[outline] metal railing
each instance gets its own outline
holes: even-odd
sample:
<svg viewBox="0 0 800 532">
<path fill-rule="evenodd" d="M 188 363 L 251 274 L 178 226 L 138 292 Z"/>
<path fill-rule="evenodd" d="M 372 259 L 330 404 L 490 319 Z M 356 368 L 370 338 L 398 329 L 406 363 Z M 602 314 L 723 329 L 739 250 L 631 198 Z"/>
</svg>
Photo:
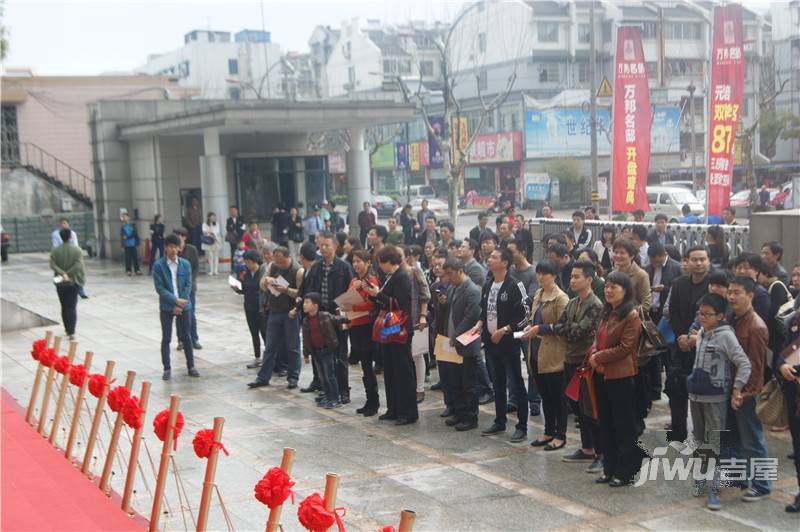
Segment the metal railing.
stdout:
<svg viewBox="0 0 800 532">
<path fill-rule="evenodd" d="M 682 256 L 689 247 L 696 245 L 705 245 L 707 229 L 713 225 L 705 224 L 681 224 L 667 224 L 666 232 L 673 237 L 675 243 Z M 744 251 L 750 251 L 750 232 L 748 226 L 732 225 L 719 225 L 724 233 L 730 256 L 735 256 Z M 545 235 L 572 230 L 572 219 L 534 218 L 527 221 L 535 242 L 540 241 Z M 606 226 L 613 226 L 619 234 L 624 227 L 632 227 L 638 225 L 646 227 L 649 233 L 655 229 L 655 222 L 647 222 L 609 221 L 604 220 L 586 220 L 585 224 L 592 232 L 593 242 L 602 237 L 602 228 Z M 534 257 L 537 261 L 542 259 L 542 246 L 535 246 Z"/>
<path fill-rule="evenodd" d="M 92 179 L 52 154 L 32 142 L 21 142 L 17 151 L 15 150 L 18 160 L 8 160 L 4 157 L 3 164 L 17 164 L 31 167 L 53 178 L 89 199 L 93 198 L 94 184 Z"/>
</svg>

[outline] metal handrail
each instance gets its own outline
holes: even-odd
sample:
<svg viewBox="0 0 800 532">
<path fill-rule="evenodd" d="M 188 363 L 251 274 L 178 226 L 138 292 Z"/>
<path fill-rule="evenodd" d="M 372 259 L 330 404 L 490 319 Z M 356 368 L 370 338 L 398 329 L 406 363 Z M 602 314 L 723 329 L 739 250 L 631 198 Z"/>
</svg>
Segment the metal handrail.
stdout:
<svg viewBox="0 0 800 532">
<path fill-rule="evenodd" d="M 21 164 L 35 168 L 59 181 L 65 185 L 91 199 L 93 194 L 94 183 L 92 179 L 57 157 L 32 142 L 22 142 L 19 146 L 19 156 Z"/>
</svg>

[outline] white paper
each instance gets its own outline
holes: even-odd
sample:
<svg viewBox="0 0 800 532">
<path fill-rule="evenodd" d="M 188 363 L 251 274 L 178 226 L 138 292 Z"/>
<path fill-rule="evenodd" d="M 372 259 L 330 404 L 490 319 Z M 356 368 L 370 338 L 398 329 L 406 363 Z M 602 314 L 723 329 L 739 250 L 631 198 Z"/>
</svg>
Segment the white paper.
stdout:
<svg viewBox="0 0 800 532">
<path fill-rule="evenodd" d="M 427 329 L 420 331 L 414 331 L 412 339 L 412 356 L 418 356 L 428 352 L 429 348 L 429 340 L 428 333 Z"/>
<path fill-rule="evenodd" d="M 229 282 L 229 286 L 236 289 L 241 290 L 242 288 L 241 282 L 233 276 L 229 276 L 228 278 Z"/>
<path fill-rule="evenodd" d="M 61 284 L 63 281 L 64 280 L 62 276 L 61 275 L 57 275 L 53 277 L 53 283 L 56 284 Z"/>
<path fill-rule="evenodd" d="M 348 290 L 333 300 L 339 307 L 346 305 L 353 306 L 357 304 L 363 303 L 365 301 L 359 292 L 355 290 Z"/>
<path fill-rule="evenodd" d="M 513 338 L 516 339 L 521 339 L 523 338 L 524 332 L 523 331 L 513 332 Z"/>
<path fill-rule="evenodd" d="M 269 290 L 273 296 L 278 297 L 283 294 L 274 287 L 281 286 L 289 286 L 289 283 L 282 277 L 279 276 L 273 279 L 275 280 L 269 284 Z"/>
</svg>

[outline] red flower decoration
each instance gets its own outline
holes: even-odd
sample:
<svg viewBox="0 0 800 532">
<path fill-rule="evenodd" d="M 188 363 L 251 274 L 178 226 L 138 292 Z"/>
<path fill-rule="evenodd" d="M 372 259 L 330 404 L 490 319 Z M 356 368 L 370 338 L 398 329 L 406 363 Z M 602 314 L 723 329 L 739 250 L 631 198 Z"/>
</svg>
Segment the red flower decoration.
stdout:
<svg viewBox="0 0 800 532">
<path fill-rule="evenodd" d="M 380 529 L 380 532 L 396 532 L 396 529 L 391 525 L 387 525 Z"/>
<path fill-rule="evenodd" d="M 294 495 L 291 489 L 295 484 L 288 475 L 279 467 L 272 467 L 267 472 L 262 479 L 257 482 L 254 489 L 256 499 L 267 506 L 271 509 L 284 503 L 286 499 L 290 496 L 292 497 L 292 503 L 294 503 Z"/>
<path fill-rule="evenodd" d="M 141 428 L 143 424 L 143 417 L 144 411 L 141 407 L 139 398 L 134 396 L 129 396 L 122 408 L 122 414 L 124 423 L 135 430 L 137 430 Z"/>
<path fill-rule="evenodd" d="M 53 364 L 53 367 L 55 371 L 63 375 L 65 375 L 69 370 L 70 366 L 69 357 L 65 355 L 56 358 Z"/>
<path fill-rule="evenodd" d="M 116 413 L 120 412 L 130 397 L 130 391 L 124 386 L 120 385 L 109 391 L 107 398 L 108 404 L 111 410 Z"/>
<path fill-rule="evenodd" d="M 320 495 L 315 492 L 300 502 L 298 509 L 298 518 L 302 526 L 312 532 L 324 532 L 336 523 L 339 532 L 344 532 L 344 527 L 340 517 L 344 516 L 346 512 L 344 508 L 337 508 L 332 511 L 328 511 L 325 507 L 324 501 Z"/>
<path fill-rule="evenodd" d="M 33 359 L 38 361 L 40 354 L 45 348 L 46 350 L 47 342 L 45 339 L 40 339 L 34 341 L 32 345 L 31 355 Z"/>
<path fill-rule="evenodd" d="M 75 386 L 78 387 L 82 387 L 86 377 L 86 369 L 83 364 L 75 364 L 70 367 L 69 374 L 70 383 Z"/>
<path fill-rule="evenodd" d="M 169 418 L 169 409 L 164 409 L 155 416 L 153 423 L 154 431 L 158 438 L 163 442 L 166 438 L 166 434 Z M 177 449 L 177 440 L 184 426 L 184 419 L 182 413 L 179 411 L 176 418 L 176 423 L 173 434 L 173 448 Z"/>
<path fill-rule="evenodd" d="M 105 375 L 98 373 L 96 373 L 89 376 L 89 380 L 88 387 L 90 394 L 99 399 L 101 396 L 105 387 L 107 386 Z"/>
<path fill-rule="evenodd" d="M 47 367 L 51 367 L 55 361 L 57 357 L 55 351 L 51 348 L 45 348 L 40 352 L 38 361 L 44 366 Z"/>
<path fill-rule="evenodd" d="M 224 452 L 226 456 L 230 454 L 221 442 L 215 442 L 213 438 L 213 429 L 202 429 L 197 432 L 192 442 L 195 454 L 200 458 L 208 458 L 215 447 L 219 448 Z"/>
</svg>

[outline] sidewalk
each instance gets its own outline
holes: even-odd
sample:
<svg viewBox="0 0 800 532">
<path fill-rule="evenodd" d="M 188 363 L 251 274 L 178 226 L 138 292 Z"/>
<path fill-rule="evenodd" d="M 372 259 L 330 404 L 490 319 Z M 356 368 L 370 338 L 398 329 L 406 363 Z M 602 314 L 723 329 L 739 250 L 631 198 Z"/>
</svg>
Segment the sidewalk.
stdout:
<svg viewBox="0 0 800 532">
<path fill-rule="evenodd" d="M 91 299 L 79 301 L 77 332 L 79 360 L 87 349 L 95 353 L 94 371 L 111 358 L 117 362 L 115 377 L 123 381 L 126 369 L 138 372 L 133 392 L 138 395 L 141 380 L 150 380 L 152 388 L 145 435 L 155 460 L 161 445 L 152 432 L 153 415 L 167 406 L 169 393 L 179 393 L 186 422 L 175 457 L 195 511 L 199 501 L 205 463 L 191 451 L 191 438 L 198 429 L 211 427 L 214 415 L 226 417 L 223 440 L 231 456 L 220 456 L 216 479 L 237 530 L 263 529 L 268 511 L 253 498 L 253 487 L 269 467 L 279 465 L 283 446 L 297 449 L 293 474 L 299 499 L 323 488 L 325 472 L 341 474 L 338 505 L 348 509 L 344 522 L 348 530 L 375 530 L 390 523 L 396 525 L 402 508 L 417 511 L 417 530 L 516 530 L 524 528 L 711 529 L 796 529 L 797 518 L 782 511 L 797 489 L 794 471 L 786 457 L 791 447 L 788 433 L 767 433 L 770 455 L 780 459 L 779 478 L 772 498 L 751 506 L 737 501 L 738 489 L 723 492 L 723 511 L 712 515 L 702 507 L 703 501 L 692 498 L 689 483 L 653 481 L 640 488 L 611 489 L 597 486 L 581 464 L 561 463 L 561 453 L 548 453 L 508 442 L 508 436 L 482 438 L 477 431 L 458 433 L 444 426 L 438 415 L 443 407 L 440 393 L 427 391 L 417 425 L 398 427 L 353 413 L 364 403 L 360 369 L 351 366 L 352 405 L 333 411 L 320 411 L 308 395 L 287 390 L 280 379 L 273 379 L 274 386 L 249 391 L 246 386 L 256 374 L 244 366 L 252 358 L 250 339 L 244 317 L 241 297 L 229 290 L 225 276 L 200 276 L 198 291 L 198 331 L 204 349 L 195 353 L 200 380 L 186 377 L 181 353 L 173 350 L 173 381 L 162 382 L 159 351 L 160 333 L 156 296 L 149 276 L 127 278 L 120 265 L 88 259 L 86 288 Z M 15 255 L 1 269 L 2 297 L 60 323 L 59 308 L 45 254 Z M 2 385 L 23 405 L 27 404 L 35 367 L 29 353 L 32 340 L 44 335 L 44 327 L 2 334 Z M 644 443 L 651 449 L 664 440 L 661 428 L 668 418 L 664 400 L 651 411 Z M 282 516 L 286 530 L 299 530 L 295 506 L 285 506 Z M 134 506 L 142 515 L 149 515 L 147 492 L 141 488 Z M 541 436 L 543 417 L 534 417 L 529 425 L 529 440 Z M 493 417 L 493 405 L 481 407 L 480 427 L 488 427 Z M 213 507 L 209 529 L 225 529 L 220 510 Z M 574 450 L 578 437 L 570 417 L 567 452 Z M 174 513 L 161 528 L 181 528 L 180 512 Z M 310 367 L 303 365 L 301 387 L 311 379 Z M 112 488 L 121 492 L 122 473 L 113 477 Z M 174 509 L 178 498 L 170 498 Z"/>
</svg>

